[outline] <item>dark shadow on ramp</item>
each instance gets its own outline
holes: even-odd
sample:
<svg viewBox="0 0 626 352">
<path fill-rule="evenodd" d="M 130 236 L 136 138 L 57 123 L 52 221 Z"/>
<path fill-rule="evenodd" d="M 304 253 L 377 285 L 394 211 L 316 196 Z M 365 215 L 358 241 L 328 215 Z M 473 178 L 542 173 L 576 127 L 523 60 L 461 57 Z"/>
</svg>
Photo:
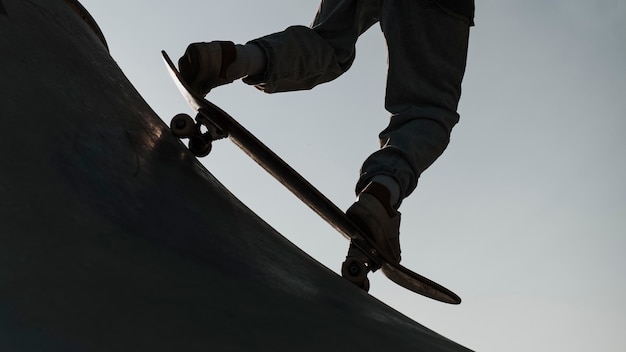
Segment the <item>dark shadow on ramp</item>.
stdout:
<svg viewBox="0 0 626 352">
<path fill-rule="evenodd" d="M 468 351 L 418 324 L 347 283 L 298 249 L 246 208 L 191 156 L 138 94 L 108 54 L 104 40 L 87 17 L 65 1 L 1 0 L 7 15 L 0 16 L 0 114 L 3 126 L 0 136 L 0 350 L 19 351 L 270 351 L 379 351 L 383 350 Z"/>
</svg>

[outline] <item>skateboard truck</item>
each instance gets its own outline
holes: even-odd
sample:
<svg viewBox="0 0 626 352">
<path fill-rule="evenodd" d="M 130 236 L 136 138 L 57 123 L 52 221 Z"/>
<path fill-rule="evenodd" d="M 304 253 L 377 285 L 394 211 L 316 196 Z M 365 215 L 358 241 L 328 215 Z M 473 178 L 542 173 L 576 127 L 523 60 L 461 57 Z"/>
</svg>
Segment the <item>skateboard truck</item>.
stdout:
<svg viewBox="0 0 626 352">
<path fill-rule="evenodd" d="M 172 132 L 177 138 L 189 138 L 188 146 L 189 150 L 196 156 L 200 157 L 207 156 L 210 152 L 212 148 L 212 141 L 222 139 L 228 136 L 223 130 L 212 121 L 205 116 L 210 114 L 198 112 L 194 120 L 187 114 L 178 114 L 173 117 L 170 123 L 170 128 Z"/>
<path fill-rule="evenodd" d="M 369 280 L 367 276 L 369 272 L 375 272 L 381 268 L 380 259 L 377 251 L 370 246 L 361 238 L 355 238 L 357 237 L 351 239 L 348 253 L 345 260 L 342 264 L 341 273 L 346 280 L 367 292 L 369 291 L 370 285 Z"/>
</svg>

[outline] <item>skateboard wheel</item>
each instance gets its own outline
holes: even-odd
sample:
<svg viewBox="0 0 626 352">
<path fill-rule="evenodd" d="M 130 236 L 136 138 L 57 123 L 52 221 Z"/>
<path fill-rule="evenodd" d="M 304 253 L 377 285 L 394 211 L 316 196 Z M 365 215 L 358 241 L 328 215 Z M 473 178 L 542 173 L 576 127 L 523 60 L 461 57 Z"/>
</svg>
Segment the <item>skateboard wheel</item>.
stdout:
<svg viewBox="0 0 626 352">
<path fill-rule="evenodd" d="M 370 286 L 369 281 L 367 277 L 368 269 L 363 260 L 353 257 L 347 257 L 342 266 L 342 276 L 347 280 L 362 289 L 368 291 Z"/>
<path fill-rule="evenodd" d="M 170 126 L 171 131 L 174 135 L 180 138 L 188 138 L 196 135 L 197 129 L 195 122 L 189 115 L 185 114 L 178 114 L 171 119 Z"/>
<path fill-rule="evenodd" d="M 209 138 L 208 141 L 201 137 L 194 137 L 189 140 L 188 148 L 195 156 L 202 157 L 207 156 L 210 152 L 212 148 L 212 144 Z"/>
</svg>

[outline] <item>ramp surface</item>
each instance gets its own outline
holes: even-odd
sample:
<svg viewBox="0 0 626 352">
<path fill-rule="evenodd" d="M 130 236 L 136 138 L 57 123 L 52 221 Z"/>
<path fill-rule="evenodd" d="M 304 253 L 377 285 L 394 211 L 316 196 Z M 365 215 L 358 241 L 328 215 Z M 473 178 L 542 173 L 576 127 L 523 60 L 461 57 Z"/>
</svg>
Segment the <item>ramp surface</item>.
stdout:
<svg viewBox="0 0 626 352">
<path fill-rule="evenodd" d="M 0 0 L 0 115 L 3 127 L 0 133 L 0 351 L 352 351 L 408 350 L 415 351 L 463 351 L 467 349 L 425 328 L 349 284 L 299 250 L 233 197 L 174 137 L 127 80 L 108 53 L 98 28 L 78 6 L 61 0 Z"/>
</svg>

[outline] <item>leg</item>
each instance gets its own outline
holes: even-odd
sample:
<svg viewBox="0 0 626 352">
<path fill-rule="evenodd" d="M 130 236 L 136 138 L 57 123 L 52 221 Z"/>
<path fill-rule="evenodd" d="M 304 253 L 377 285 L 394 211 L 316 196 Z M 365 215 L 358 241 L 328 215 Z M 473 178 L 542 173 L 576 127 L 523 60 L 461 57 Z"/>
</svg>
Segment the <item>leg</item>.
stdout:
<svg viewBox="0 0 626 352">
<path fill-rule="evenodd" d="M 397 210 L 402 200 L 415 189 L 419 175 L 437 159 L 447 146 L 452 128 L 458 121 L 459 117 L 456 111 L 461 91 L 461 83 L 465 68 L 469 31 L 469 21 L 464 21 L 444 11 L 430 0 L 382 0 L 381 23 L 389 51 L 389 67 L 385 106 L 392 115 L 389 126 L 380 134 L 381 149 L 369 157 L 364 163 L 356 190 L 359 199 L 347 210 L 347 215 L 363 228 L 385 254 L 389 258 L 399 262 L 401 258 L 399 238 L 400 214 Z"/>
<path fill-rule="evenodd" d="M 381 149 L 367 159 L 362 168 L 361 177 L 357 186 L 357 193 L 363 190 L 373 177 L 382 174 L 394 178 L 400 186 L 401 198 L 408 196 L 415 188 L 420 174 L 438 158 L 447 146 L 452 128 L 458 121 L 459 117 L 456 111 L 461 93 L 461 83 L 465 69 L 469 32 L 469 23 L 445 12 L 432 1 L 424 0 L 385 0 L 382 7 L 381 24 L 389 49 L 389 67 L 385 107 L 392 114 L 389 126 L 380 135 Z"/>
</svg>

